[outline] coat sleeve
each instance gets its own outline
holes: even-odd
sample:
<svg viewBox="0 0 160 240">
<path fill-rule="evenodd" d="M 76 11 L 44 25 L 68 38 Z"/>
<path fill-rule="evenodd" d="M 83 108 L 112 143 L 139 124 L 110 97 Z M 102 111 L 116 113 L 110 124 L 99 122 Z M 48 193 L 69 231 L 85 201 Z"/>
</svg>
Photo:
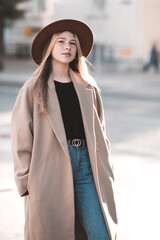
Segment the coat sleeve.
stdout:
<svg viewBox="0 0 160 240">
<path fill-rule="evenodd" d="M 101 96 L 99 92 L 95 87 L 94 89 L 94 98 L 95 104 L 97 111 L 100 121 L 101 125 L 105 138 L 109 151 L 110 149 L 110 142 L 107 137 L 106 134 L 106 127 L 105 118 L 103 104 Z"/>
<path fill-rule="evenodd" d="M 32 109 L 33 104 L 30 95 L 30 93 L 24 86 L 20 91 L 18 96 L 12 113 L 11 130 L 11 131 L 12 153 L 14 162 L 14 174 L 15 180 L 20 196 L 24 196 L 28 194 L 29 194 L 28 191 L 27 187 L 28 183 L 28 176 L 30 165 L 32 153 L 33 135 L 33 113 Z"/>
</svg>

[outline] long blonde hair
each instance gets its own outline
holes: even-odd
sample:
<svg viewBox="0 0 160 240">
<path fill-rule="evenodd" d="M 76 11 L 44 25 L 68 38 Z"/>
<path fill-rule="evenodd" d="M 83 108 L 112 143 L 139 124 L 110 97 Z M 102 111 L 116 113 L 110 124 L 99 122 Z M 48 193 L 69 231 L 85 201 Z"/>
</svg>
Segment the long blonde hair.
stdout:
<svg viewBox="0 0 160 240">
<path fill-rule="evenodd" d="M 36 70 L 33 74 L 34 78 L 36 79 L 35 82 L 33 89 L 33 93 L 39 94 L 38 95 L 39 102 L 40 108 L 40 112 L 46 113 L 47 111 L 47 101 L 48 83 L 48 79 L 50 74 L 52 70 L 52 65 L 51 61 L 52 61 L 51 53 L 59 34 L 63 32 L 59 32 L 54 34 L 53 35 L 48 41 L 43 52 L 42 61 L 38 68 Z M 76 41 L 77 47 L 77 51 L 75 59 L 69 64 L 69 67 L 75 72 L 79 74 L 82 78 L 99 91 L 100 90 L 92 76 L 89 73 L 89 72 L 85 57 L 83 57 L 79 40 L 76 34 L 73 33 L 74 36 Z"/>
</svg>

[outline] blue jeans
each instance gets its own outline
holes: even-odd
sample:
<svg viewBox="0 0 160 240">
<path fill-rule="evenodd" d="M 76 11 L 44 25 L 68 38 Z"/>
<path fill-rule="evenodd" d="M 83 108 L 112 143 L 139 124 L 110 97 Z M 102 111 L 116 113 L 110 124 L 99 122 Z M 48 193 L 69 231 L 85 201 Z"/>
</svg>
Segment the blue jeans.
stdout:
<svg viewBox="0 0 160 240">
<path fill-rule="evenodd" d="M 82 146 L 74 146 L 71 144 L 71 140 L 68 140 L 68 147 L 70 155 L 73 174 L 74 187 L 75 201 L 75 206 L 77 210 L 80 221 L 86 233 L 88 240 L 110 240 L 109 236 L 104 219 L 100 205 L 97 193 L 90 163 L 88 151 L 87 146 L 85 140 L 82 140 Z"/>
</svg>

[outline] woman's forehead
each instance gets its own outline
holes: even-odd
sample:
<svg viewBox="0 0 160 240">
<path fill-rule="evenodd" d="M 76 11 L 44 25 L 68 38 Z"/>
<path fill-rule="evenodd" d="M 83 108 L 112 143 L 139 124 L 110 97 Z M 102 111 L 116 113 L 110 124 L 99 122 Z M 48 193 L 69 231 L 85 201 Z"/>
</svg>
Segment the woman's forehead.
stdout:
<svg viewBox="0 0 160 240">
<path fill-rule="evenodd" d="M 63 32 L 58 34 L 58 38 L 62 37 L 66 38 L 70 38 L 75 39 L 75 35 L 71 32 L 69 31 L 65 31 Z"/>
</svg>

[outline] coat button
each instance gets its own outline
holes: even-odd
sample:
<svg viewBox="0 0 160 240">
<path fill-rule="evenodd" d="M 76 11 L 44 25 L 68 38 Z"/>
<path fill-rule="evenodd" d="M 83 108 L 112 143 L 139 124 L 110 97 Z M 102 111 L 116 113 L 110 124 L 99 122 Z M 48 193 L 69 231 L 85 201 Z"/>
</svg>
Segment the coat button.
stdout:
<svg viewBox="0 0 160 240">
<path fill-rule="evenodd" d="M 100 149 L 97 145 L 96 150 L 98 153 L 100 150 Z"/>
</svg>

